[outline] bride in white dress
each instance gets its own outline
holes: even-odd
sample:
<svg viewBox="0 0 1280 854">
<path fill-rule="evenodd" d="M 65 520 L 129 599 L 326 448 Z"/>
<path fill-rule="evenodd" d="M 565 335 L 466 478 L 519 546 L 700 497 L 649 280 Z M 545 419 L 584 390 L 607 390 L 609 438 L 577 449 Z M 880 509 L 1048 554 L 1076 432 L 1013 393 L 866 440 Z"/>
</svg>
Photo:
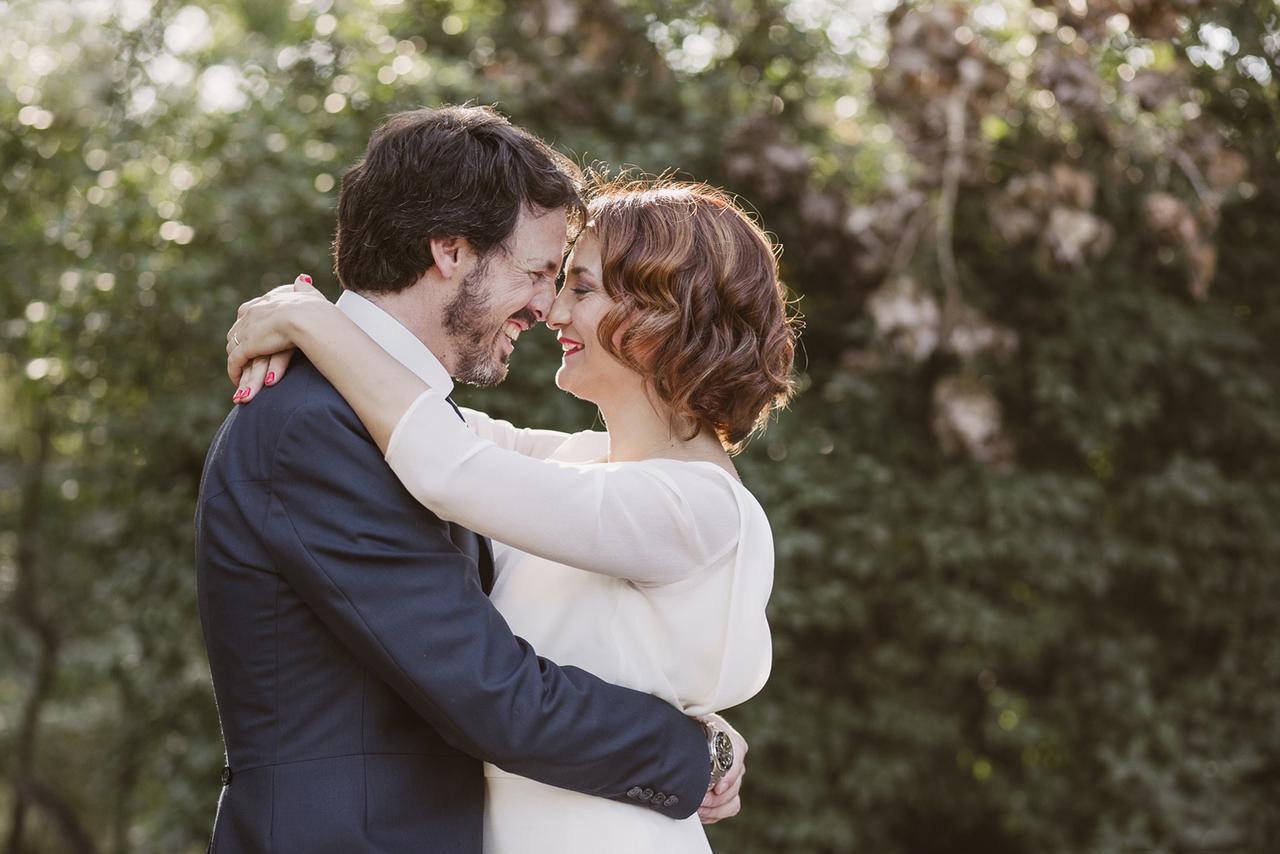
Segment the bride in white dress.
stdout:
<svg viewBox="0 0 1280 854">
<path fill-rule="evenodd" d="M 606 188 L 590 203 L 589 219 L 568 260 L 565 281 L 546 319 L 564 349 L 556 385 L 599 406 L 609 431 L 575 433 L 522 429 L 471 410 L 455 410 L 446 388 L 431 388 L 360 331 L 347 315 L 369 309 L 347 292 L 335 308 L 307 284 L 248 303 L 234 329 L 233 376 L 253 357 L 297 345 L 352 404 L 407 490 L 439 516 L 494 539 L 496 571 L 492 600 L 516 633 L 556 663 L 579 666 L 610 682 L 657 695 L 694 717 L 743 703 L 759 691 L 770 673 L 771 647 L 765 609 L 772 585 L 774 556 L 769 521 L 732 466 L 731 455 L 790 397 L 794 336 L 770 241 L 725 195 L 706 186 L 667 183 Z M 502 854 L 597 852 L 709 852 L 697 814 L 680 822 L 629 804 L 551 787 L 487 766 L 485 849 Z M 665 797 L 664 793 L 634 792 L 637 801 Z"/>
</svg>

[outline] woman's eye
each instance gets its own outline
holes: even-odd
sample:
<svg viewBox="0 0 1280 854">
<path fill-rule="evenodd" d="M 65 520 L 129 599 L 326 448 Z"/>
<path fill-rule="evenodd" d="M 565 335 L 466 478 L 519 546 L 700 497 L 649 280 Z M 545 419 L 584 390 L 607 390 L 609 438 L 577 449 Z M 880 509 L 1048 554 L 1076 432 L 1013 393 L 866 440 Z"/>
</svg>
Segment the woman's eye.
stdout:
<svg viewBox="0 0 1280 854">
<path fill-rule="evenodd" d="M 578 286 L 570 288 L 572 292 L 577 295 L 582 296 L 589 294 L 593 291 L 588 287 Z"/>
</svg>

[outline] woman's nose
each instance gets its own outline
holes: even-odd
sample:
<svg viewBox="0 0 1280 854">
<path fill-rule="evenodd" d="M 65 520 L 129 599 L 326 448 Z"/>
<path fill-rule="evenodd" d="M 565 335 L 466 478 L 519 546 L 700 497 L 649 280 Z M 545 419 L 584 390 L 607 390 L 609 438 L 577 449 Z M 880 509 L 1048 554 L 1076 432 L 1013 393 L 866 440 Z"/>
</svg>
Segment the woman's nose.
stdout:
<svg viewBox="0 0 1280 854">
<path fill-rule="evenodd" d="M 565 291 L 563 289 L 560 294 L 556 296 L 550 308 L 545 317 L 545 322 L 549 328 L 557 329 L 562 327 L 568 322 L 570 314 L 567 305 L 567 301 L 564 295 Z"/>
</svg>

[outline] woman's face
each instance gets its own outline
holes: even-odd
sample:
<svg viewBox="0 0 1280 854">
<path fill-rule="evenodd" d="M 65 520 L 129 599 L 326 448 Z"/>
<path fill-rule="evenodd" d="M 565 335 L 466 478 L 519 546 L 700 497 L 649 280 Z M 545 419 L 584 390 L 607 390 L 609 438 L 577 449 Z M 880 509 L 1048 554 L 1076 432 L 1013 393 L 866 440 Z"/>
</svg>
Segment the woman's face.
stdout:
<svg viewBox="0 0 1280 854">
<path fill-rule="evenodd" d="M 554 302 L 547 320 L 548 326 L 556 331 L 563 350 L 562 363 L 556 375 L 557 386 L 579 398 L 598 403 L 604 398 L 641 386 L 639 376 L 608 353 L 599 343 L 597 332 L 600 321 L 617 303 L 606 294 L 603 287 L 599 241 L 593 231 L 587 230 L 579 237 L 568 260 L 564 284 Z"/>
</svg>

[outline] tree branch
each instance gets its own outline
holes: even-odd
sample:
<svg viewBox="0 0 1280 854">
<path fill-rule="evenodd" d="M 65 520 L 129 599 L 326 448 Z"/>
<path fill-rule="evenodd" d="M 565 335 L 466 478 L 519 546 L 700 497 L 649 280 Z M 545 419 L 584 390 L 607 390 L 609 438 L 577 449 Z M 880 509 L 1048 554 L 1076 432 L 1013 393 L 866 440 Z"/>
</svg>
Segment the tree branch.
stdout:
<svg viewBox="0 0 1280 854">
<path fill-rule="evenodd" d="M 13 778 L 14 796 L 7 846 L 8 854 L 21 854 L 29 807 L 38 807 L 58 831 L 68 849 L 79 854 L 96 852 L 96 847 L 79 822 L 72 807 L 35 776 L 35 761 L 40 715 L 52 689 L 60 643 L 56 625 L 40 610 L 38 582 L 39 545 L 43 487 L 50 449 L 51 425 L 47 408 L 41 405 L 34 432 L 34 450 L 24 469 L 19 517 L 14 604 L 17 621 L 34 635 L 38 646 L 38 657 L 31 689 L 24 705 L 16 741 Z"/>
<path fill-rule="evenodd" d="M 954 219 L 960 179 L 965 157 L 966 113 L 967 104 L 976 82 L 974 73 L 967 73 L 963 60 L 957 74 L 957 82 L 945 101 L 945 110 L 947 134 L 947 151 L 942 173 L 942 182 L 935 233 L 935 243 L 940 276 L 944 291 L 940 333 L 940 341 L 947 342 L 963 304 L 959 284 L 953 244 Z"/>
</svg>

